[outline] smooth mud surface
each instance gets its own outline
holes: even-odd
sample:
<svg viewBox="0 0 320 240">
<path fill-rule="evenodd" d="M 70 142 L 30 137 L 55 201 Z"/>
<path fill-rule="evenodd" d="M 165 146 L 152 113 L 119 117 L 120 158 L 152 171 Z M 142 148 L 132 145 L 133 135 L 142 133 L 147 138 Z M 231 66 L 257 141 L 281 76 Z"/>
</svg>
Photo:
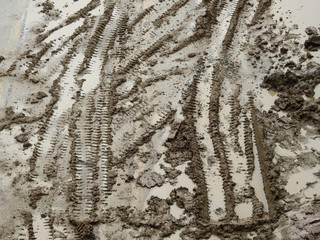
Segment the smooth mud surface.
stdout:
<svg viewBox="0 0 320 240">
<path fill-rule="evenodd" d="M 320 147 L 320 96 L 319 1 L 279 0 L 156 0 L 140 1 L 68 0 L 15 0 L 2 3 L 0 21 L 0 175 L 1 204 L 0 239 L 41 240 L 173 239 L 252 240 L 304 239 L 315 240 L 320 239 Z"/>
</svg>

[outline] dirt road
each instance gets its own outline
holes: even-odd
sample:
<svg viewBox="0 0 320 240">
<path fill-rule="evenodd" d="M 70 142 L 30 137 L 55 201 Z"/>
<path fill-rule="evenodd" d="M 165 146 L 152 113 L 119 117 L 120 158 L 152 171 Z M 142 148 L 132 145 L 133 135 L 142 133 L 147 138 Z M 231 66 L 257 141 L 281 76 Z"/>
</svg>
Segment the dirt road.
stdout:
<svg viewBox="0 0 320 240">
<path fill-rule="evenodd" d="M 17 56 L 5 53 L 0 65 L 0 147 L 1 208 L 4 216 L 0 223 L 0 239 L 254 239 L 317 239 L 320 233 L 319 179 L 320 107 L 318 96 L 320 73 L 318 48 L 304 50 L 303 43 L 308 37 L 300 34 L 303 30 L 290 21 L 291 14 L 274 10 L 281 2 L 268 0 L 253 1 L 247 0 L 184 0 L 112 1 L 96 0 L 64 1 L 27 1 L 21 30 Z M 318 27 L 320 23 L 315 20 L 313 24 Z"/>
</svg>

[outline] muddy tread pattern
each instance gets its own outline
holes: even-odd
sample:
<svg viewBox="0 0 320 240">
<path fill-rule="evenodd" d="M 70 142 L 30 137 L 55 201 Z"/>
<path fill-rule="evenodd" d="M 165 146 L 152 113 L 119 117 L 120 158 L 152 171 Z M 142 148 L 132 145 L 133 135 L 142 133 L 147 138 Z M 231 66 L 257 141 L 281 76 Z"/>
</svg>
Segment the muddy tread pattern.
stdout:
<svg viewBox="0 0 320 240">
<path fill-rule="evenodd" d="M 233 14 L 226 34 L 222 44 L 223 51 L 227 51 L 231 46 L 232 42 L 238 23 L 241 13 L 247 2 L 247 0 L 238 0 L 236 7 Z"/>
<path fill-rule="evenodd" d="M 29 179 L 33 185 L 46 181 L 53 185 L 55 178 L 66 184 L 58 201 L 65 201 L 67 206 L 58 210 L 69 222 L 59 223 L 49 216 L 44 219 L 48 238 L 53 238 L 55 230 L 64 225 L 65 235 L 75 239 L 95 239 L 99 227 L 126 217 L 122 208 L 131 207 L 122 205 L 118 186 L 128 184 L 128 189 L 140 193 L 146 190 L 136 183 L 136 177 L 124 180 L 127 173 L 140 164 L 146 168 L 151 161 L 157 162 L 163 155 L 169 163 L 171 156 L 181 154 L 184 162 L 188 163 L 184 173 L 197 186 L 191 194 L 194 202 L 200 203 L 189 212 L 193 218 L 189 226 L 195 227 L 204 226 L 214 229 L 226 227 L 249 228 L 253 219 L 260 225 L 276 216 L 265 162 L 266 160 L 261 131 L 258 124 L 252 95 L 245 108 L 240 100 L 243 89 L 237 86 L 227 101 L 231 110 L 229 114 L 229 128 L 224 131 L 220 119 L 222 112 L 222 95 L 227 93 L 222 84 L 228 80 L 223 60 L 214 58 L 214 64 L 206 52 L 208 45 L 215 41 L 215 31 L 219 30 L 219 17 L 225 17 L 229 23 L 228 29 L 222 39 L 220 56 L 226 57 L 238 27 L 239 20 L 247 1 L 241 0 L 231 3 L 225 0 L 203 1 L 196 6 L 195 1 L 179 0 L 170 5 L 165 2 L 159 6 L 169 5 L 162 11 L 156 4 L 136 12 L 133 18 L 121 4 L 112 1 L 104 6 L 105 11 L 98 16 L 87 16 L 92 10 L 100 5 L 100 1 L 92 0 L 88 5 L 69 17 L 60 25 L 37 37 L 36 53 L 28 52 L 31 60 L 23 74 L 26 79 L 47 63 L 41 59 L 48 55 L 61 57 L 61 66 L 52 67 L 52 71 L 57 70 L 57 77 L 40 83 L 52 83 L 50 90 L 51 98 L 42 116 L 23 121 L 32 122 L 39 121 L 37 135 L 38 139 L 29 162 Z M 211 203 L 215 196 L 209 196 L 208 180 L 203 157 L 205 150 L 200 143 L 197 127 L 199 112 L 204 111 L 201 102 L 197 100 L 201 83 L 206 83 L 210 86 L 207 105 L 209 127 L 207 134 L 213 149 L 206 157 L 210 156 L 215 159 L 224 194 L 225 214 L 219 221 L 212 221 L 210 214 Z M 269 213 L 262 213 L 257 210 L 261 205 L 252 187 L 247 186 L 243 190 L 253 204 L 252 218 L 239 221 L 235 209 L 241 193 L 235 191 L 233 160 L 229 151 L 232 147 L 238 155 L 245 159 L 247 168 L 243 173 L 248 181 L 252 180 L 255 164 L 255 157 L 259 158 L 264 188 L 267 197 L 269 209 Z M 181 37 L 179 28 L 168 31 L 164 28 L 165 21 L 171 19 L 183 9 L 203 8 L 201 14 L 194 19 L 195 25 L 188 37 Z M 79 20 L 84 17 L 83 23 L 57 46 L 53 42 L 43 43 L 52 33 Z M 191 54 L 187 48 L 191 43 L 199 46 L 198 52 L 193 54 L 193 68 L 183 66 L 182 55 Z M 179 97 L 171 95 L 165 99 L 161 98 L 166 85 L 184 89 Z M 166 145 L 165 153 L 157 152 L 155 142 L 160 139 L 169 126 L 171 132 L 160 146 Z M 137 218 L 148 212 L 138 208 L 143 204 L 132 203 L 131 216 Z M 47 212 L 45 200 L 34 203 L 38 212 Z M 43 196 L 51 205 L 52 209 L 60 207 L 53 200 L 57 195 Z M 139 32 L 137 28 L 149 20 L 151 13 L 155 14 L 155 20 Z M 180 149 L 173 144 L 178 138 L 188 149 Z M 143 43 L 136 47 L 135 35 L 144 36 Z M 10 66 L 9 72 L 15 71 L 20 58 Z M 230 6 L 236 6 L 228 16 L 222 16 Z M 30 224 L 29 239 L 37 239 L 32 233 L 34 226 Z M 135 229 L 139 227 L 126 220 L 129 228 Z M 67 99 L 69 106 L 61 107 L 61 101 Z M 50 170 L 56 165 L 61 166 L 55 173 Z M 260 1 L 257 12 L 261 10 L 264 1 Z M 254 147 L 258 148 L 258 156 L 254 155 Z M 240 137 L 243 126 L 244 143 Z M 212 72 L 206 73 L 208 67 L 213 68 Z M 0 125 L 1 130 L 10 125 Z M 232 138 L 232 144 L 228 143 L 227 138 Z M 157 59 L 163 57 L 165 64 Z M 61 171 L 67 175 L 64 180 Z M 147 227 L 156 232 L 155 227 Z M 22 123 L 17 120 L 10 123 Z M 179 165 L 172 164 L 173 169 Z M 171 59 L 168 65 L 166 58 Z M 146 147 L 151 149 L 143 152 Z"/>
<path fill-rule="evenodd" d="M 38 36 L 36 40 L 38 44 L 44 40 L 49 37 L 52 33 L 67 25 L 69 25 L 74 22 L 78 20 L 80 18 L 85 18 L 90 11 L 99 6 L 100 1 L 98 0 L 93 0 L 87 4 L 87 6 L 81 9 L 75 13 L 71 16 L 66 19 L 63 23 L 56 27 L 50 30 L 44 34 Z"/>
<path fill-rule="evenodd" d="M 51 42 L 47 44 L 45 44 L 45 45 L 33 58 L 31 62 L 28 66 L 28 68 L 25 72 L 25 77 L 28 77 L 30 73 L 31 73 L 34 68 L 38 63 L 43 55 L 53 46 L 53 43 Z"/>
<path fill-rule="evenodd" d="M 128 32 L 131 33 L 133 29 L 145 16 L 149 14 L 153 11 L 154 11 L 154 5 L 151 5 L 151 6 L 145 9 L 140 13 L 138 14 L 136 18 L 131 21 L 128 25 Z"/>
<path fill-rule="evenodd" d="M 253 130 L 254 130 L 254 134 L 255 142 L 257 147 L 259 160 L 260 164 L 261 172 L 264 185 L 264 190 L 266 194 L 267 199 L 269 208 L 269 214 L 271 218 L 274 218 L 275 216 L 274 201 L 269 180 L 268 181 L 266 162 L 265 164 L 266 158 L 266 154 L 264 149 L 262 132 L 260 127 L 256 116 L 254 103 L 254 99 L 253 95 L 249 92 L 249 102 L 251 114 Z"/>
<path fill-rule="evenodd" d="M 196 196 L 197 200 L 202 204 L 195 209 L 195 214 L 200 221 L 209 222 L 210 218 L 209 214 L 208 193 L 203 165 L 202 160 L 200 156 L 200 151 L 197 140 L 196 133 L 196 129 L 195 124 L 196 120 L 194 116 L 195 114 L 197 104 L 196 100 L 196 96 L 198 91 L 197 86 L 199 82 L 201 76 L 201 72 L 204 63 L 201 59 L 197 68 L 195 76 L 193 77 L 193 81 L 190 87 L 188 95 L 185 101 L 186 103 L 184 107 L 185 119 L 185 123 L 190 127 L 190 131 L 191 135 L 190 137 L 192 157 L 190 164 L 190 171 L 194 171 L 194 175 L 191 175 L 191 179 L 197 184 L 197 189 Z"/>
<path fill-rule="evenodd" d="M 235 149 L 235 150 L 241 154 L 242 154 L 242 150 L 239 141 L 239 132 L 238 128 L 240 124 L 240 120 L 239 117 L 241 113 L 241 106 L 239 100 L 239 96 L 241 89 L 239 85 L 236 90 L 234 92 L 230 97 L 229 103 L 231 107 L 231 109 L 230 114 L 231 112 L 230 126 L 229 130 L 230 134 L 234 139 L 233 138 Z"/>
<path fill-rule="evenodd" d="M 156 19 L 153 22 L 153 23 L 157 28 L 161 27 L 162 24 L 165 19 L 166 18 L 173 15 L 181 8 L 189 2 L 189 0 L 180 0 L 176 2 L 161 15 Z"/>
<path fill-rule="evenodd" d="M 92 37 L 91 36 L 89 47 L 86 49 L 85 56 L 84 60 L 80 67 L 78 74 L 82 73 L 88 66 L 92 57 L 94 53 L 94 50 L 99 42 L 103 37 L 103 32 L 106 26 L 110 20 L 112 15 L 114 5 L 108 7 L 107 10 L 106 10 L 103 15 L 99 20 L 98 24 Z"/>
<path fill-rule="evenodd" d="M 257 24 L 258 21 L 263 13 L 271 6 L 272 0 L 260 0 L 258 4 L 258 6 L 255 12 L 250 24 L 253 25 Z"/>
<path fill-rule="evenodd" d="M 225 195 L 226 209 L 226 217 L 230 220 L 235 217 L 235 213 L 234 209 L 235 205 L 235 198 L 233 192 L 234 184 L 231 179 L 229 161 L 227 158 L 226 152 L 222 137 L 220 132 L 219 121 L 219 108 L 220 104 L 219 102 L 221 90 L 221 84 L 223 80 L 223 74 L 218 65 L 214 70 L 212 77 L 211 94 L 210 98 L 209 111 L 209 122 L 210 124 L 209 129 L 215 152 L 215 156 L 219 159 L 220 165 L 220 173 L 223 179 L 223 186 Z"/>
</svg>

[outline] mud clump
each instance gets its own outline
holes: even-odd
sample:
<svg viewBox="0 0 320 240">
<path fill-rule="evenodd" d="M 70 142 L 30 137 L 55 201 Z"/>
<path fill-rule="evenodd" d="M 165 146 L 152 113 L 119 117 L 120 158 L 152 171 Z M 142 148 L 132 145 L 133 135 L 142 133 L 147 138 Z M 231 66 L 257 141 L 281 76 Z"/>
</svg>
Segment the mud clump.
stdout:
<svg viewBox="0 0 320 240">
<path fill-rule="evenodd" d="M 5 115 L 4 117 L 0 119 L 0 131 L 11 126 L 12 124 L 17 123 L 29 123 L 34 122 L 40 119 L 42 117 L 29 117 L 24 115 L 26 114 L 22 113 L 16 113 L 13 109 L 13 107 L 9 107 L 5 109 Z"/>
<path fill-rule="evenodd" d="M 22 133 L 18 135 L 15 137 L 16 141 L 20 143 L 24 143 L 28 141 L 29 137 L 29 134 L 31 133 L 25 132 L 27 133 Z"/>
<path fill-rule="evenodd" d="M 307 35 L 318 35 L 318 33 L 317 28 L 313 26 L 310 26 L 306 28 L 305 31 Z"/>
<path fill-rule="evenodd" d="M 165 167 L 162 163 L 160 166 L 165 172 L 165 178 L 168 178 L 171 183 L 174 183 L 175 182 L 177 177 L 182 173 L 181 171 L 173 168 L 167 167 Z"/>
<path fill-rule="evenodd" d="M 289 86 L 293 86 L 299 82 L 298 77 L 292 72 L 288 70 L 285 74 L 283 71 L 279 70 L 266 77 L 261 85 L 261 87 L 263 87 L 276 91 L 283 91 L 285 86 L 286 87 Z"/>
<path fill-rule="evenodd" d="M 188 211 L 190 214 L 193 210 L 194 204 L 193 198 L 193 194 L 189 192 L 189 190 L 188 189 L 184 187 L 179 187 L 181 188 L 174 189 L 170 194 L 170 199 L 167 201 L 171 204 L 173 204 L 175 201 L 179 208 L 185 209 L 187 213 Z"/>
<path fill-rule="evenodd" d="M 283 94 L 280 94 L 278 99 L 276 99 L 274 104 L 282 110 L 287 111 L 293 111 L 298 110 L 302 108 L 304 104 L 304 100 L 302 96 L 293 96 L 289 94 L 285 93 L 281 93 Z"/>
<path fill-rule="evenodd" d="M 139 229 L 139 233 L 135 237 L 139 238 L 143 236 L 144 239 L 149 239 L 153 236 L 157 235 L 160 237 L 157 239 L 162 239 L 169 236 L 182 226 L 179 220 L 175 219 L 170 213 L 170 207 L 166 200 L 153 196 L 148 201 L 148 207 L 145 212 L 138 211 L 127 214 L 122 220 L 135 227 Z"/>
<path fill-rule="evenodd" d="M 280 110 L 288 112 L 288 116 L 289 116 L 299 121 L 303 121 L 312 124 L 320 124 L 320 115 L 319 100 L 315 99 L 314 100 L 315 88 L 320 82 L 320 71 L 319 64 L 312 62 L 308 65 L 308 69 L 303 73 L 297 71 L 295 72 L 289 70 L 285 73 L 279 70 L 265 77 L 261 87 L 269 89 L 274 91 L 279 92 L 278 97 L 275 101 L 273 109 L 277 111 L 281 111 Z"/>
<path fill-rule="evenodd" d="M 37 208 L 37 202 L 43 197 L 41 196 L 47 195 L 44 191 L 44 189 L 40 187 L 38 187 L 36 188 L 31 190 L 29 195 L 30 201 L 29 205 L 34 209 Z"/>
<path fill-rule="evenodd" d="M 319 47 L 320 45 L 320 36 L 313 36 L 311 37 L 307 40 L 306 40 L 304 44 L 305 48 L 309 49 L 315 47 Z"/>
<path fill-rule="evenodd" d="M 43 171 L 44 174 L 47 175 L 47 176 L 49 179 L 54 178 L 57 176 L 57 168 L 56 166 L 52 164 L 47 164 L 49 165 L 46 165 Z"/>
<path fill-rule="evenodd" d="M 139 178 L 138 177 L 137 183 L 143 187 L 151 188 L 155 186 L 159 186 L 159 187 L 163 185 L 163 181 L 162 177 L 158 173 L 146 170 Z"/>
<path fill-rule="evenodd" d="M 52 2 L 48 0 L 45 1 L 45 2 L 41 4 L 42 8 L 42 10 L 40 12 L 45 14 L 51 17 L 53 17 L 58 18 L 60 13 L 59 11 L 54 8 L 54 6 L 53 2 Z"/>
<path fill-rule="evenodd" d="M 76 226 L 76 230 L 80 239 L 86 240 L 95 239 L 93 232 L 93 227 L 90 223 L 84 222 L 77 223 L 75 222 L 71 222 Z"/>
<path fill-rule="evenodd" d="M 32 92 L 31 97 L 27 98 L 27 103 L 29 103 L 33 104 L 38 103 L 44 98 L 48 97 L 48 95 L 46 93 L 42 92 L 36 92 L 38 93 L 33 93 Z"/>
</svg>

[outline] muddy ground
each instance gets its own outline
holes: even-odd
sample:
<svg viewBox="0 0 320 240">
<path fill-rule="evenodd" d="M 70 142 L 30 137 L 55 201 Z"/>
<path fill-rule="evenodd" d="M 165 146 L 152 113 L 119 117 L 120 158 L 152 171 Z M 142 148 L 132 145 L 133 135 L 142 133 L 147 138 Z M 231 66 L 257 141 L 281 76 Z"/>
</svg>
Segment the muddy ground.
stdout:
<svg viewBox="0 0 320 240">
<path fill-rule="evenodd" d="M 113 1 L 95 0 L 35 0 L 25 1 L 15 0 L 6 5 L 0 30 L 3 34 L 0 64 L 0 176 L 1 203 L 0 239 L 40 240 L 109 239 L 240 239 L 306 239 L 315 240 L 320 238 L 320 74 L 319 23 L 316 11 L 320 6 L 317 0 L 305 2 L 294 0 L 287 4 L 279 0 L 178 0 Z"/>
</svg>

